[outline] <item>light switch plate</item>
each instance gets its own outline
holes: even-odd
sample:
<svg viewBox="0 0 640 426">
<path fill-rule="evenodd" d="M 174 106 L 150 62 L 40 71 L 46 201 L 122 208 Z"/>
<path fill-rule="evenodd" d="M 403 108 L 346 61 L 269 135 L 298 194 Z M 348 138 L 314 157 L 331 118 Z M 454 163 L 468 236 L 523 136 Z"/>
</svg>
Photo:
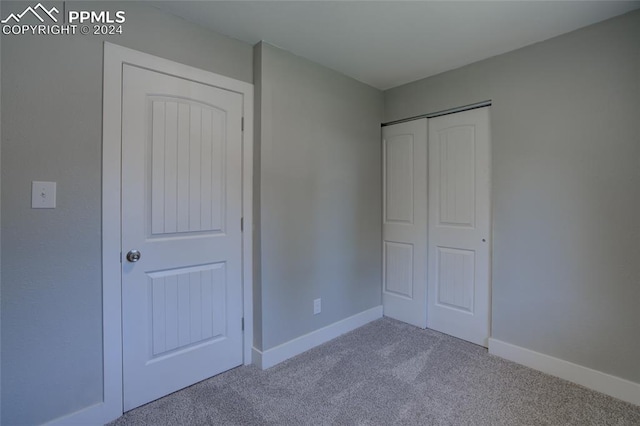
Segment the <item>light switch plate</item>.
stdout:
<svg viewBox="0 0 640 426">
<path fill-rule="evenodd" d="M 32 181 L 32 208 L 56 208 L 56 182 Z"/>
</svg>

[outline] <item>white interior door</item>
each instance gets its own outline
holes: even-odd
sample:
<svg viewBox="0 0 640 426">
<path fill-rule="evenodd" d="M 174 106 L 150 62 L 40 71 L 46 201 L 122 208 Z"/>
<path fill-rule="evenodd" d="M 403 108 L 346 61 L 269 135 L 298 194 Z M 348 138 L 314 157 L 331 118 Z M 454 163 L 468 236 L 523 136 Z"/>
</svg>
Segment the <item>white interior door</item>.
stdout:
<svg viewBox="0 0 640 426">
<path fill-rule="evenodd" d="M 417 326 L 422 328 L 426 328 L 427 286 L 427 120 L 423 119 L 384 127 L 383 132 L 383 307 L 385 315 Z"/>
<path fill-rule="evenodd" d="M 123 68 L 122 107 L 122 311 L 124 409 L 128 410 L 241 364 L 243 360 L 242 324 L 241 237 L 241 144 L 242 95 L 189 80 L 125 64 Z M 132 249 L 142 253 L 138 262 L 128 261 L 127 256 Z"/>
<path fill-rule="evenodd" d="M 429 260 L 428 327 L 486 347 L 490 333 L 490 147 L 489 107 L 472 110 L 429 119 Z"/>
</svg>

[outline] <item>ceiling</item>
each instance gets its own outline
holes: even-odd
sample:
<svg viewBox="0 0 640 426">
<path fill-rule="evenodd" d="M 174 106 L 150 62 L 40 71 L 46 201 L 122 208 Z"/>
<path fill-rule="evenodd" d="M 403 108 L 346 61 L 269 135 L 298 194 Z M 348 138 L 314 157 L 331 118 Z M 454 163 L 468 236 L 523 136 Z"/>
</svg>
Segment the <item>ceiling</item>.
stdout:
<svg viewBox="0 0 640 426">
<path fill-rule="evenodd" d="M 573 1 L 280 1 L 187 1 L 153 2 L 158 8 L 209 28 L 218 33 L 253 44 L 263 40 L 380 89 L 386 89 L 436 74 L 528 45 L 640 8 L 640 1 Z"/>
</svg>

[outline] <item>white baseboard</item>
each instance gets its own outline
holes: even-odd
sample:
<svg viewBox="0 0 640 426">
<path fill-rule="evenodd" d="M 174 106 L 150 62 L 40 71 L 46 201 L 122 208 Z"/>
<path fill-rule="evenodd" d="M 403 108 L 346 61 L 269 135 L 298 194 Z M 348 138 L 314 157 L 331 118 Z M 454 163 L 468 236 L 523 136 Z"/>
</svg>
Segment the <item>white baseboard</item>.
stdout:
<svg viewBox="0 0 640 426">
<path fill-rule="evenodd" d="M 123 413 L 107 413 L 106 406 L 103 402 L 101 402 L 55 419 L 45 423 L 44 426 L 101 426 L 119 417 Z"/>
<path fill-rule="evenodd" d="M 253 347 L 251 353 L 253 363 L 263 370 L 271 367 L 339 336 L 362 326 L 383 316 L 383 306 L 377 306 L 302 336 L 263 352 Z M 45 423 L 46 426 L 81 426 L 102 425 L 119 417 L 122 413 L 115 413 L 113 409 L 108 410 L 104 403 L 99 403 Z"/>
<path fill-rule="evenodd" d="M 383 316 L 383 306 L 378 306 L 365 311 L 319 329 L 270 349 L 263 351 L 253 348 L 253 362 L 260 368 L 264 370 L 331 340 L 339 336 L 362 326 Z"/>
<path fill-rule="evenodd" d="M 633 382 L 557 358 L 498 340 L 489 338 L 489 353 L 566 380 L 636 405 L 640 405 L 640 384 Z"/>
</svg>

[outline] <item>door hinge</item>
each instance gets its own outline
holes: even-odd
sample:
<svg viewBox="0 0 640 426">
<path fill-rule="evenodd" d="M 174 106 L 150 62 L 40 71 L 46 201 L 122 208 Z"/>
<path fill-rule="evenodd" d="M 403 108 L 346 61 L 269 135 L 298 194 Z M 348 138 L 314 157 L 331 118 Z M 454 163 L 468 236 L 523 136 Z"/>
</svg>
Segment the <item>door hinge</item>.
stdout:
<svg viewBox="0 0 640 426">
<path fill-rule="evenodd" d="M 242 217 L 241 217 L 241 232 L 243 232 L 244 225 L 243 227 L 244 218 Z"/>
<path fill-rule="evenodd" d="M 241 320 L 241 330 L 244 331 L 244 316 Z"/>
<path fill-rule="evenodd" d="M 241 120 L 241 130 L 244 131 L 244 117 L 242 117 Z"/>
<path fill-rule="evenodd" d="M 122 263 L 122 252 L 120 252 L 119 259 L 120 259 L 120 263 Z"/>
</svg>

